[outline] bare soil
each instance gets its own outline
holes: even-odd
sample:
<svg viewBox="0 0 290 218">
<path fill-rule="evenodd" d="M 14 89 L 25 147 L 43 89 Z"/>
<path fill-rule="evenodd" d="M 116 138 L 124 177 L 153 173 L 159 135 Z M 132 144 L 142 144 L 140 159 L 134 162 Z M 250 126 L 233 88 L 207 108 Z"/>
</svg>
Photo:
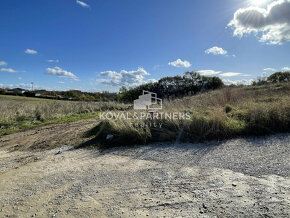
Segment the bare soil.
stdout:
<svg viewBox="0 0 290 218">
<path fill-rule="evenodd" d="M 93 127 L 97 121 L 92 119 L 72 123 L 53 125 L 30 130 L 6 136 L 0 137 L 0 217 L 290 217 L 290 134 L 284 134 L 260 138 L 237 139 L 220 142 L 210 142 L 202 144 L 157 144 L 144 146 L 126 147 L 103 150 L 74 149 L 73 147 L 87 142 L 89 138 L 84 137 L 85 132 Z"/>
</svg>

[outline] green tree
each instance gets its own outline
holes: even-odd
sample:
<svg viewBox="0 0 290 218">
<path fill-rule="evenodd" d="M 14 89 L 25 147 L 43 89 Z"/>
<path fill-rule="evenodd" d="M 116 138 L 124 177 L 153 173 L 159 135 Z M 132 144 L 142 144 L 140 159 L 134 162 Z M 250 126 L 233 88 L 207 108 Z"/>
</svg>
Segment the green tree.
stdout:
<svg viewBox="0 0 290 218">
<path fill-rule="evenodd" d="M 0 94 L 5 94 L 6 93 L 5 89 L 0 88 Z"/>
<path fill-rule="evenodd" d="M 267 81 L 273 83 L 283 82 L 287 82 L 290 81 L 290 72 L 277 72 L 273 74 L 267 78 Z"/>
<path fill-rule="evenodd" d="M 223 87 L 224 85 L 221 79 L 217 77 L 208 77 L 202 76 L 196 72 L 187 72 L 182 76 L 166 77 L 162 78 L 157 82 L 153 83 L 149 83 L 138 86 L 134 88 L 127 89 L 124 87 L 121 88 L 119 93 L 117 97 L 118 100 L 126 102 L 132 102 L 136 99 L 141 95 L 143 90 L 149 91 L 159 94 L 157 95 L 161 98 L 178 97 L 182 97 L 189 94 L 194 94 L 202 90 L 217 89 Z"/>
</svg>

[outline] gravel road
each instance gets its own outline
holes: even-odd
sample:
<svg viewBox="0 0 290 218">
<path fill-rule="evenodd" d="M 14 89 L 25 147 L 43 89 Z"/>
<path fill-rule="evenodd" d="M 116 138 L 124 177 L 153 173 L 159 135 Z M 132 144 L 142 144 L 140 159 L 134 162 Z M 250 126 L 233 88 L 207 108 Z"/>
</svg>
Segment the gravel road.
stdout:
<svg viewBox="0 0 290 218">
<path fill-rule="evenodd" d="M 284 134 L 259 138 L 236 139 L 222 142 L 210 142 L 202 144 L 157 144 L 146 146 L 127 147 L 104 150 L 71 149 L 71 147 L 62 147 L 44 151 L 34 151 L 22 149 L 10 149 L 15 147 L 14 141 L 18 134 L 26 134 L 26 142 L 31 142 L 27 137 L 36 137 L 35 134 L 18 133 L 0 138 L 0 217 L 290 217 L 290 134 Z M 46 135 L 41 133 L 42 129 L 38 129 L 40 135 Z M 87 123 L 89 128 L 92 123 Z M 46 127 L 43 131 L 49 131 Z M 21 144 L 17 143 L 19 148 Z"/>
</svg>

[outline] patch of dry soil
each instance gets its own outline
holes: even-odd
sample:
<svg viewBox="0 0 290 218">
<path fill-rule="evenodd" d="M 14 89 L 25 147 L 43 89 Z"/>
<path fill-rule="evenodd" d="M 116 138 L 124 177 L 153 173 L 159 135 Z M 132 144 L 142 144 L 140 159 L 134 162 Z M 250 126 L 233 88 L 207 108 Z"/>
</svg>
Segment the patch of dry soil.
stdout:
<svg viewBox="0 0 290 218">
<path fill-rule="evenodd" d="M 265 139 L 242 139 L 232 140 L 220 143 L 167 145 L 159 144 L 126 148 L 118 148 L 104 151 L 79 149 L 75 150 L 68 147 L 56 148 L 52 150 L 34 152 L 29 149 L 39 143 L 45 147 L 51 147 L 50 143 L 54 142 L 53 135 L 62 138 L 72 139 L 93 126 L 95 121 L 89 120 L 68 124 L 64 124 L 41 128 L 11 135 L 0 138 L 0 217 L 290 217 L 290 182 L 289 173 L 290 135 L 281 135 L 269 137 Z M 23 144 L 15 139 L 23 137 Z M 271 160 L 262 162 L 263 158 Z M 78 142 L 85 139 L 74 139 Z M 64 145 L 70 145 L 68 140 Z M 19 144 L 15 150 L 15 143 Z"/>
<path fill-rule="evenodd" d="M 50 125 L 38 128 L 34 128 L 29 130 L 16 133 L 5 136 L 0 137 L 0 148 L 12 151 L 19 150 L 23 151 L 28 150 L 38 150 L 49 149 L 57 147 L 69 145 L 70 146 L 75 146 L 85 142 L 87 140 L 84 136 L 84 133 L 94 127 L 98 123 L 97 119 L 94 118 L 90 119 L 82 120 L 78 121 L 54 125 Z"/>
</svg>

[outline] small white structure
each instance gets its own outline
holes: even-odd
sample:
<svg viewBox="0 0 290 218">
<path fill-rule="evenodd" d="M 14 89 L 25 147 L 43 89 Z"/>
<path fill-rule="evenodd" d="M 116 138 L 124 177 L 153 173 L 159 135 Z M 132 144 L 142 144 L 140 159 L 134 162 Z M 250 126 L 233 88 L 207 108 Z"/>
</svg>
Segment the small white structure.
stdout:
<svg viewBox="0 0 290 218">
<path fill-rule="evenodd" d="M 162 99 L 158 98 L 157 99 L 157 94 L 155 93 L 143 90 L 143 93 L 138 99 L 134 100 L 134 109 L 137 110 L 141 110 L 158 109 L 162 109 Z"/>
</svg>

